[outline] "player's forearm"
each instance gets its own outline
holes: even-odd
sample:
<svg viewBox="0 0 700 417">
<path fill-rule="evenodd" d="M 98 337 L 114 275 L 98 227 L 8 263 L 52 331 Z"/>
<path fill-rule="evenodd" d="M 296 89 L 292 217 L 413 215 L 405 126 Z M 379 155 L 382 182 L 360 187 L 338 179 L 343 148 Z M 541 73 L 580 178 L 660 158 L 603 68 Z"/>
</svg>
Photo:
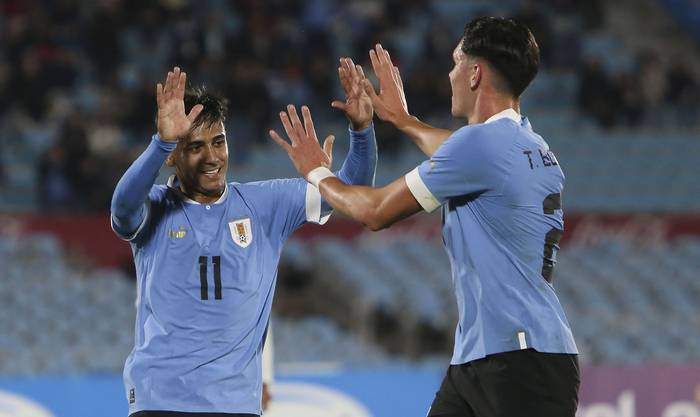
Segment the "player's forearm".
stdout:
<svg viewBox="0 0 700 417">
<path fill-rule="evenodd" d="M 377 149 L 374 131 L 372 123 L 367 128 L 359 131 L 349 130 L 350 138 L 350 145 L 348 154 L 340 170 L 336 175 L 345 183 L 357 185 L 367 185 L 372 186 L 374 183 L 377 161 Z"/>
<path fill-rule="evenodd" d="M 453 132 L 449 130 L 436 128 L 429 125 L 421 121 L 416 116 L 409 116 L 395 123 L 395 126 L 405 134 L 410 137 L 413 142 L 430 158 L 440 146 Z"/>
<path fill-rule="evenodd" d="M 320 194 L 334 209 L 371 229 L 375 231 L 389 227 L 396 222 L 420 211 L 421 207 L 412 194 L 403 177 L 381 188 L 375 188 L 364 186 L 353 186 L 345 184 L 337 178 L 327 177 L 319 182 Z"/>
<path fill-rule="evenodd" d="M 170 153 L 177 143 L 161 141 L 155 134 L 149 145 L 143 153 L 135 160 L 122 177 L 116 187 L 112 198 L 111 207 L 112 216 L 117 226 L 123 231 L 133 231 L 140 225 L 144 215 L 143 206 L 156 179 L 159 171 L 169 153 Z"/>
<path fill-rule="evenodd" d="M 329 178 L 322 181 L 320 185 L 320 192 L 325 202 L 330 205 L 333 209 L 373 230 L 379 230 L 387 226 L 377 215 L 381 200 L 381 196 L 378 189 L 366 186 L 361 186 L 347 185 L 338 178 Z"/>
</svg>

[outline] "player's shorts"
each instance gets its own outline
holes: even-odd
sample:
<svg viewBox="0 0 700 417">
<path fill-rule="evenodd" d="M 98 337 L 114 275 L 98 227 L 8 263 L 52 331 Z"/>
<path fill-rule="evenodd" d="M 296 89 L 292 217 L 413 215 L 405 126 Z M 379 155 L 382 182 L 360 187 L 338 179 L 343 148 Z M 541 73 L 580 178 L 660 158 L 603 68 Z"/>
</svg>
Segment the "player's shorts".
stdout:
<svg viewBox="0 0 700 417">
<path fill-rule="evenodd" d="M 128 416 L 131 417 L 261 417 L 253 414 L 242 414 L 220 413 L 197 413 L 185 412 L 163 411 L 139 411 Z"/>
<path fill-rule="evenodd" d="M 574 417 L 578 406 L 578 393 L 580 379 L 577 355 L 541 353 L 531 349 L 521 350 L 490 355 L 484 358 L 459 365 L 450 365 L 446 375 L 428 413 L 428 417 Z"/>
</svg>

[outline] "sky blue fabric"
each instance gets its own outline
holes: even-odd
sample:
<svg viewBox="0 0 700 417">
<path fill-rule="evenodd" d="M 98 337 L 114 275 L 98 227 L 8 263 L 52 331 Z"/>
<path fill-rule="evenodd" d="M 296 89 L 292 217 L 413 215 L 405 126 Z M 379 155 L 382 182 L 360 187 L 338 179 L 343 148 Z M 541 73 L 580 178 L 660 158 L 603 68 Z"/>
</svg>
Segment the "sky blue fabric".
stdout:
<svg viewBox="0 0 700 417">
<path fill-rule="evenodd" d="M 492 354 L 532 347 L 541 352 L 577 353 L 571 330 L 553 287 L 543 276 L 545 266 L 555 263 L 559 237 L 563 229 L 563 211 L 556 207 L 556 197 L 546 197 L 563 193 L 564 175 L 546 142 L 534 132 L 525 117 L 520 124 L 506 117 L 486 123 L 463 127 L 457 131 L 427 160 L 418 167 L 420 179 L 438 202 L 443 204 L 443 238 L 451 263 L 459 314 L 452 364 L 461 364 Z M 546 253 L 545 240 L 547 235 L 554 238 L 550 245 L 551 253 Z"/>
</svg>

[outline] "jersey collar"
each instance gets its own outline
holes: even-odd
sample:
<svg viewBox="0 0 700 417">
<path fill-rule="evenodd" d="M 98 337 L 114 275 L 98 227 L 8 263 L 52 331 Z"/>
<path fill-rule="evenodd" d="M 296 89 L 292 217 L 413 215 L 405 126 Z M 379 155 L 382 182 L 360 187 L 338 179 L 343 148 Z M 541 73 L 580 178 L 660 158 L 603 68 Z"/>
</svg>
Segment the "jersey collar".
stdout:
<svg viewBox="0 0 700 417">
<path fill-rule="evenodd" d="M 200 203 L 187 197 L 180 189 L 179 185 L 179 181 L 175 175 L 171 175 L 168 179 L 167 186 L 176 192 L 184 202 L 191 204 L 202 205 L 202 203 Z M 226 184 L 223 192 L 219 199 L 210 204 L 220 204 L 224 202 L 227 196 L 228 190 L 228 184 Z"/>
<path fill-rule="evenodd" d="M 503 118 L 507 118 L 513 120 L 519 125 L 521 124 L 521 115 L 511 108 L 508 108 L 488 118 L 484 123 L 489 123 Z"/>
</svg>

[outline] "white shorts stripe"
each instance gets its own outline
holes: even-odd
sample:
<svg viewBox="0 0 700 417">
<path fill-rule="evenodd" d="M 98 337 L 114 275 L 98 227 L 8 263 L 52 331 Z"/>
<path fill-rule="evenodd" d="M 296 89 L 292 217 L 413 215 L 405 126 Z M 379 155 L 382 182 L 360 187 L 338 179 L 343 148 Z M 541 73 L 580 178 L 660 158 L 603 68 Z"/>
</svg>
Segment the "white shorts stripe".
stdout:
<svg viewBox="0 0 700 417">
<path fill-rule="evenodd" d="M 524 332 L 518 332 L 518 338 L 520 349 L 526 349 L 528 348 L 526 340 L 526 333 Z"/>
</svg>

